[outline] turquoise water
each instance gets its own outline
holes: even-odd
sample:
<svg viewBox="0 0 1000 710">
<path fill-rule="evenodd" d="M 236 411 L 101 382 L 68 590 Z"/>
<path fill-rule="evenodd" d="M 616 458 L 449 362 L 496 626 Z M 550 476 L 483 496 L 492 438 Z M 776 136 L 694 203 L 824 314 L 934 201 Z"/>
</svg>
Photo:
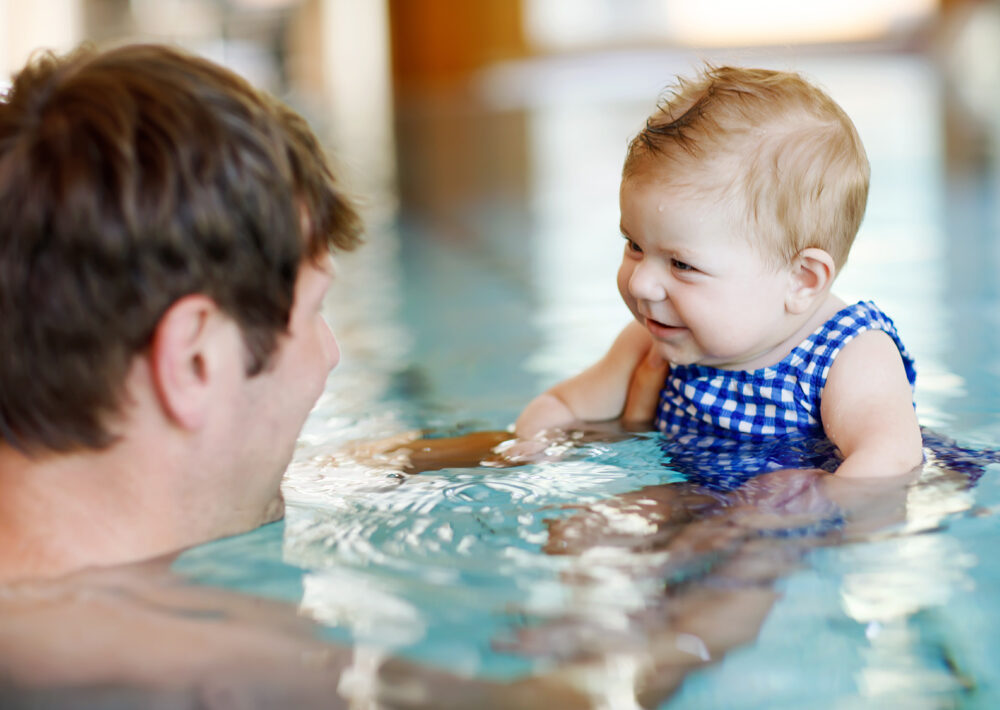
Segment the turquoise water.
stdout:
<svg viewBox="0 0 1000 710">
<path fill-rule="evenodd" d="M 668 75 L 693 65 L 687 56 L 635 61 L 626 84 L 577 94 L 564 87 L 582 79 L 524 67 L 485 78 L 480 101 L 399 118 L 401 201 L 375 200 L 366 248 L 344 259 L 327 308 L 344 353 L 303 434 L 284 488 L 289 507 L 286 521 L 187 552 L 175 567 L 200 581 L 287 601 L 319 621 L 326 636 L 341 643 L 383 649 L 467 676 L 507 679 L 594 659 L 607 661 L 589 671 L 612 707 L 630 707 L 618 691 L 665 639 L 694 659 L 703 653 L 686 622 L 734 619 L 748 630 L 708 664 L 692 664 L 675 693 L 656 702 L 662 708 L 992 708 L 1000 702 L 995 660 L 1000 652 L 1000 564 L 997 560 L 1000 467 L 985 462 L 978 483 L 932 471 L 907 491 L 895 518 L 846 539 L 770 538 L 737 549 L 712 545 L 678 563 L 664 548 L 632 552 L 613 540 L 643 537 L 641 521 L 626 516 L 605 543 L 581 555 L 548 555 L 546 520 L 573 515 L 565 506 L 599 505 L 632 490 L 679 481 L 652 435 L 622 433 L 578 441 L 554 460 L 508 469 L 448 469 L 406 478 L 387 463 L 343 455 L 346 446 L 419 428 L 437 436 L 506 427 L 532 395 L 598 357 L 628 318 L 613 285 L 621 244 L 617 228 L 617 175 L 623 151 Z M 995 156 L 985 149 L 991 130 L 956 114 L 947 79 L 927 56 L 888 54 L 847 57 L 783 56 L 767 63 L 798 67 L 824 85 L 853 116 L 869 151 L 873 176 L 867 219 L 835 292 L 847 299 L 872 298 L 891 314 L 918 367 L 917 409 L 923 425 L 973 448 L 1000 446 L 1000 290 L 997 286 L 1000 205 Z M 411 144 L 436 131 L 450 135 L 437 163 L 405 162 L 420 151 Z M 741 559 L 758 583 L 740 588 L 718 582 Z M 760 614 L 749 606 L 746 588 L 777 593 Z M 971 157 L 961 147 L 975 129 L 984 133 Z"/>
</svg>

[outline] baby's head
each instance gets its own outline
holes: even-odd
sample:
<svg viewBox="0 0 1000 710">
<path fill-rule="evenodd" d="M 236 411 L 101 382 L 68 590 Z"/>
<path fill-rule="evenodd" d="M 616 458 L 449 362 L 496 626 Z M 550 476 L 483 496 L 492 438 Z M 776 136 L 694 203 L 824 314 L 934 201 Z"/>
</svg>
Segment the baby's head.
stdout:
<svg viewBox="0 0 1000 710">
<path fill-rule="evenodd" d="M 629 145 L 623 171 L 623 182 L 649 176 L 673 188 L 690 191 L 692 196 L 707 197 L 726 210 L 735 227 L 748 235 L 775 264 L 787 264 L 805 248 L 818 248 L 830 253 L 838 271 L 844 264 L 864 214 L 869 182 L 869 166 L 863 146 L 850 117 L 824 92 L 793 72 L 709 66 L 691 80 L 680 80 Z"/>
</svg>

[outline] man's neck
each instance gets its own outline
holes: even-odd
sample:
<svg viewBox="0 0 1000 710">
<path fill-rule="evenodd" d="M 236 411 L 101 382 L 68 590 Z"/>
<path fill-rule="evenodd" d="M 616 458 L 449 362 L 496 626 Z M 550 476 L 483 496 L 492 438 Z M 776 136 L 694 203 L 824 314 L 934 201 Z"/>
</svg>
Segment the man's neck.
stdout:
<svg viewBox="0 0 1000 710">
<path fill-rule="evenodd" d="M 54 577 L 84 567 L 110 565 L 148 558 L 189 544 L 174 515 L 169 500 L 170 491 L 156 485 L 157 479 L 144 470 L 150 463 L 134 456 L 127 464 L 118 451 L 94 451 L 29 456 L 0 443 L 0 569 L 0 581 L 40 577 Z"/>
</svg>

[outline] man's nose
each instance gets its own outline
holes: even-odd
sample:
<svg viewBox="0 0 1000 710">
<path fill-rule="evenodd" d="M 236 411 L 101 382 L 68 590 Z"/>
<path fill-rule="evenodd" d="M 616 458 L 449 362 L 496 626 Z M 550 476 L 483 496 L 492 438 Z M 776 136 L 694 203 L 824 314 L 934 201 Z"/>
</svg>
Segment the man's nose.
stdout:
<svg viewBox="0 0 1000 710">
<path fill-rule="evenodd" d="M 659 301 L 666 300 L 667 296 L 666 279 L 663 271 L 654 260 L 643 259 L 634 270 L 629 281 L 629 288 L 633 296 L 637 299 L 645 301 Z"/>
<path fill-rule="evenodd" d="M 325 319 L 321 317 L 322 322 L 320 326 L 322 333 L 321 332 L 323 351 L 328 367 L 328 371 L 332 371 L 337 365 L 340 359 L 340 351 L 335 337 L 331 329 Z"/>
</svg>

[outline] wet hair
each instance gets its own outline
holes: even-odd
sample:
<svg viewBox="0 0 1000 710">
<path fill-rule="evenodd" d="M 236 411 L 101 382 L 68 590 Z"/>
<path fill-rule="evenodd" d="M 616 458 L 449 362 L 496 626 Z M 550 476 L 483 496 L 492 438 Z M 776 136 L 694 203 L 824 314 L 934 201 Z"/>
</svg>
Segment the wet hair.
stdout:
<svg viewBox="0 0 1000 710">
<path fill-rule="evenodd" d="M 266 369 L 288 325 L 299 267 L 306 259 L 318 262 L 332 249 L 350 250 L 359 242 L 360 224 L 354 208 L 337 186 L 316 137 L 298 114 L 226 69 L 177 49 L 153 45 L 132 45 L 102 52 L 85 47 L 64 57 L 42 53 L 17 74 L 0 104 L 0 439 L 25 452 L 105 447 L 115 440 L 106 423 L 122 406 L 126 376 L 135 357 L 147 350 L 161 317 L 175 301 L 189 294 L 206 294 L 240 327 L 246 346 L 245 369 L 249 377 Z"/>
<path fill-rule="evenodd" d="M 709 195 L 727 209 L 736 229 L 743 229 L 778 263 L 790 263 L 804 248 L 815 247 L 828 251 L 839 269 L 844 264 L 865 212 L 870 170 L 862 142 L 848 115 L 826 93 L 796 73 L 772 70 L 708 66 L 692 79 L 680 79 L 647 120 L 645 128 L 630 142 L 623 170 L 623 180 L 648 174 L 694 194 Z"/>
</svg>

